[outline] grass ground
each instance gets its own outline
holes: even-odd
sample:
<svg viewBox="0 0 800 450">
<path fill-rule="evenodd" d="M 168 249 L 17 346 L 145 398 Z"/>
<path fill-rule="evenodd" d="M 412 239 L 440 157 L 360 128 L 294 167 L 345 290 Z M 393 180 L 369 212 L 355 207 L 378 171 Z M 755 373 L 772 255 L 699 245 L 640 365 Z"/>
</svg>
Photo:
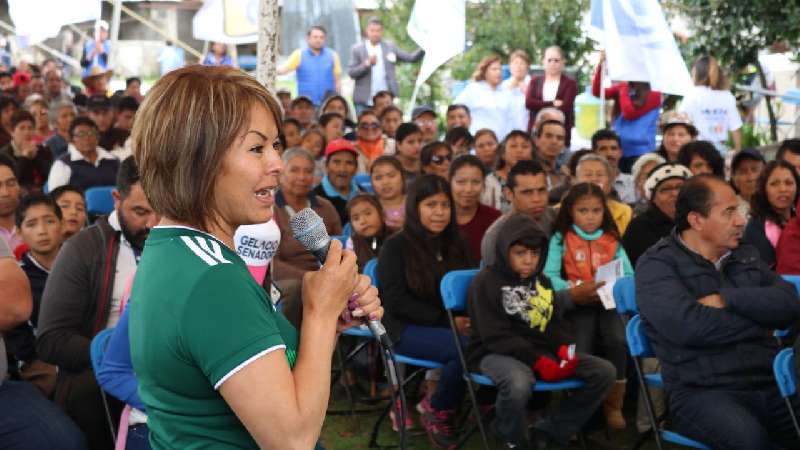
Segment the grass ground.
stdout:
<svg viewBox="0 0 800 450">
<path fill-rule="evenodd" d="M 369 443 L 370 433 L 380 413 L 381 408 L 385 406 L 385 402 L 373 406 L 357 403 L 357 408 L 366 409 L 373 408 L 375 411 L 354 416 L 329 414 L 326 419 L 321 438 L 322 443 L 327 450 L 357 450 L 370 448 Z M 611 441 L 615 448 L 626 449 L 631 448 L 636 439 L 636 433 L 633 427 L 633 411 L 626 411 L 629 426 L 627 431 L 612 434 Z M 417 414 L 413 413 L 416 430 L 411 431 L 408 441 L 408 448 L 417 450 L 426 449 L 433 449 L 426 436 L 419 426 Z M 378 436 L 378 442 L 383 448 L 392 446 L 397 447 L 399 441 L 397 433 L 391 430 L 390 423 L 387 417 L 383 423 Z M 336 389 L 332 398 L 329 410 L 341 410 L 348 409 L 349 405 L 341 389 Z M 475 450 L 482 449 L 480 436 L 476 432 L 463 448 L 469 450 Z M 501 443 L 490 435 L 489 444 L 492 449 L 502 449 Z M 646 450 L 652 450 L 657 449 L 652 439 L 640 448 Z M 587 442 L 587 447 L 591 450 L 602 448 Z M 677 449 L 682 447 L 665 445 L 665 449 Z M 555 450 L 562 449 L 562 447 L 551 447 Z M 598 435 L 603 436 L 602 431 Z"/>
</svg>

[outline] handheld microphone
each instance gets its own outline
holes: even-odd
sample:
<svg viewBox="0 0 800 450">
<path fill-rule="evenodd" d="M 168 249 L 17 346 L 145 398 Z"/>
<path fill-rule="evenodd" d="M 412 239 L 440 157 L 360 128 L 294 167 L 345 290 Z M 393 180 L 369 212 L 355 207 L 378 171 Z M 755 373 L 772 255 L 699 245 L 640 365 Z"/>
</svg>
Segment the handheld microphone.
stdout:
<svg viewBox="0 0 800 450">
<path fill-rule="evenodd" d="M 312 208 L 305 208 L 293 216 L 290 220 L 290 225 L 294 238 L 298 240 L 304 247 L 314 255 L 322 265 L 326 259 L 331 242 L 331 238 L 328 234 L 322 219 Z M 367 325 L 374 337 L 381 343 L 389 347 L 392 346 L 385 329 L 379 320 L 368 320 Z"/>
</svg>

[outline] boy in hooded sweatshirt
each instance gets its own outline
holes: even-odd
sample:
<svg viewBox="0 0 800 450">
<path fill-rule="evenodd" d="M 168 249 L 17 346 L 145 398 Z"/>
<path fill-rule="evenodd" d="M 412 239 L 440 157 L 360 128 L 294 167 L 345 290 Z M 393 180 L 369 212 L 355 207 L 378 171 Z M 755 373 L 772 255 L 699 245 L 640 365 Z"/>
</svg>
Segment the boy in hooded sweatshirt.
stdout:
<svg viewBox="0 0 800 450">
<path fill-rule="evenodd" d="M 548 245 L 547 237 L 528 215 L 515 215 L 508 219 L 498 234 L 495 263 L 482 269 L 476 276 L 470 288 L 468 303 L 472 332 L 468 355 L 471 364 L 494 381 L 498 390 L 494 430 L 509 448 L 545 448 L 548 441 L 566 446 L 570 437 L 579 431 L 600 405 L 613 385 L 616 373 L 613 365 L 606 360 L 586 354 L 576 354 L 572 329 L 564 314 L 575 307 L 568 290 L 554 292 L 549 280 L 542 273 Z M 533 435 L 529 438 L 525 410 L 536 380 L 555 382 L 570 377 L 581 379 L 585 386 L 564 397 L 556 409 L 534 424 Z"/>
</svg>

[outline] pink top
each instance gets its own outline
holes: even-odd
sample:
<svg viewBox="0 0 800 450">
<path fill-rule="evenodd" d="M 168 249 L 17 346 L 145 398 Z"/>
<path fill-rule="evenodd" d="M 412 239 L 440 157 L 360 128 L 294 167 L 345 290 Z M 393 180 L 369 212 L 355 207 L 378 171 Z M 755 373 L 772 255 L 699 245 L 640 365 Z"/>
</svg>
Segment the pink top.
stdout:
<svg viewBox="0 0 800 450">
<path fill-rule="evenodd" d="M 770 243 L 772 244 L 773 248 L 777 248 L 778 242 L 782 232 L 782 228 L 772 221 L 768 220 L 765 220 L 764 228 L 766 236 Z"/>
<path fill-rule="evenodd" d="M 392 229 L 397 230 L 403 227 L 405 216 L 405 206 L 400 206 L 393 208 L 384 208 L 384 220 L 387 227 Z"/>
<path fill-rule="evenodd" d="M 0 226 L 0 239 L 3 239 L 8 245 L 13 254 L 17 247 L 23 244 L 23 240 L 19 234 L 17 228 L 15 227 L 10 230 Z"/>
</svg>

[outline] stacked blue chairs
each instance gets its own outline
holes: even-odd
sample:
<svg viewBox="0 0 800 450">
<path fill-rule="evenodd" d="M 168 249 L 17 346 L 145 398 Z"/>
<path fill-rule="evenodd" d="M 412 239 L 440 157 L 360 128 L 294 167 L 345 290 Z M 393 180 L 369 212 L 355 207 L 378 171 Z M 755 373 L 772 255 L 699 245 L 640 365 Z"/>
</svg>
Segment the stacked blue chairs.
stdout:
<svg viewBox="0 0 800 450">
<path fill-rule="evenodd" d="M 705 445 L 674 432 L 661 429 L 657 426 L 658 422 L 654 410 L 647 386 L 663 389 L 663 380 L 660 373 L 644 374 L 641 365 L 641 358 L 654 356 L 648 340 L 642 329 L 641 319 L 638 314 L 638 308 L 636 303 L 635 278 L 630 276 L 618 279 L 612 289 L 617 311 L 621 318 L 630 317 L 626 325 L 626 337 L 630 353 L 633 360 L 640 388 L 640 395 L 644 396 L 648 417 L 653 430 L 659 430 L 654 436 L 658 450 L 663 448 L 663 441 L 698 449 L 709 449 Z M 640 440 L 635 447 L 636 448 L 644 442 Z"/>
<path fill-rule="evenodd" d="M 477 427 L 481 435 L 484 448 L 489 449 L 488 441 L 476 396 L 472 383 L 484 386 L 495 387 L 494 383 L 489 377 L 479 373 L 470 372 L 456 327 L 454 313 L 466 310 L 469 287 L 478 270 L 474 269 L 449 271 L 443 278 L 440 284 L 440 289 L 443 301 L 450 323 L 453 336 L 467 384 L 468 390 Z M 585 384 L 580 380 L 575 378 L 557 382 L 549 382 L 537 381 L 531 389 L 536 392 L 553 391 L 561 391 L 581 388 Z M 468 432 L 460 440 L 458 445 L 463 445 L 472 433 Z"/>
<path fill-rule="evenodd" d="M 112 191 L 114 190 L 114 186 L 98 186 L 90 188 L 85 191 L 86 207 L 87 212 L 90 216 L 95 217 L 99 215 L 110 214 L 114 209 L 114 201 L 112 195 Z"/>
<path fill-rule="evenodd" d="M 800 438 L 800 427 L 798 420 L 791 402 L 791 398 L 797 395 L 797 385 L 794 348 L 785 348 L 778 353 L 775 358 L 773 364 L 773 372 L 782 397 L 783 397 L 791 418 L 796 433 Z"/>
</svg>

